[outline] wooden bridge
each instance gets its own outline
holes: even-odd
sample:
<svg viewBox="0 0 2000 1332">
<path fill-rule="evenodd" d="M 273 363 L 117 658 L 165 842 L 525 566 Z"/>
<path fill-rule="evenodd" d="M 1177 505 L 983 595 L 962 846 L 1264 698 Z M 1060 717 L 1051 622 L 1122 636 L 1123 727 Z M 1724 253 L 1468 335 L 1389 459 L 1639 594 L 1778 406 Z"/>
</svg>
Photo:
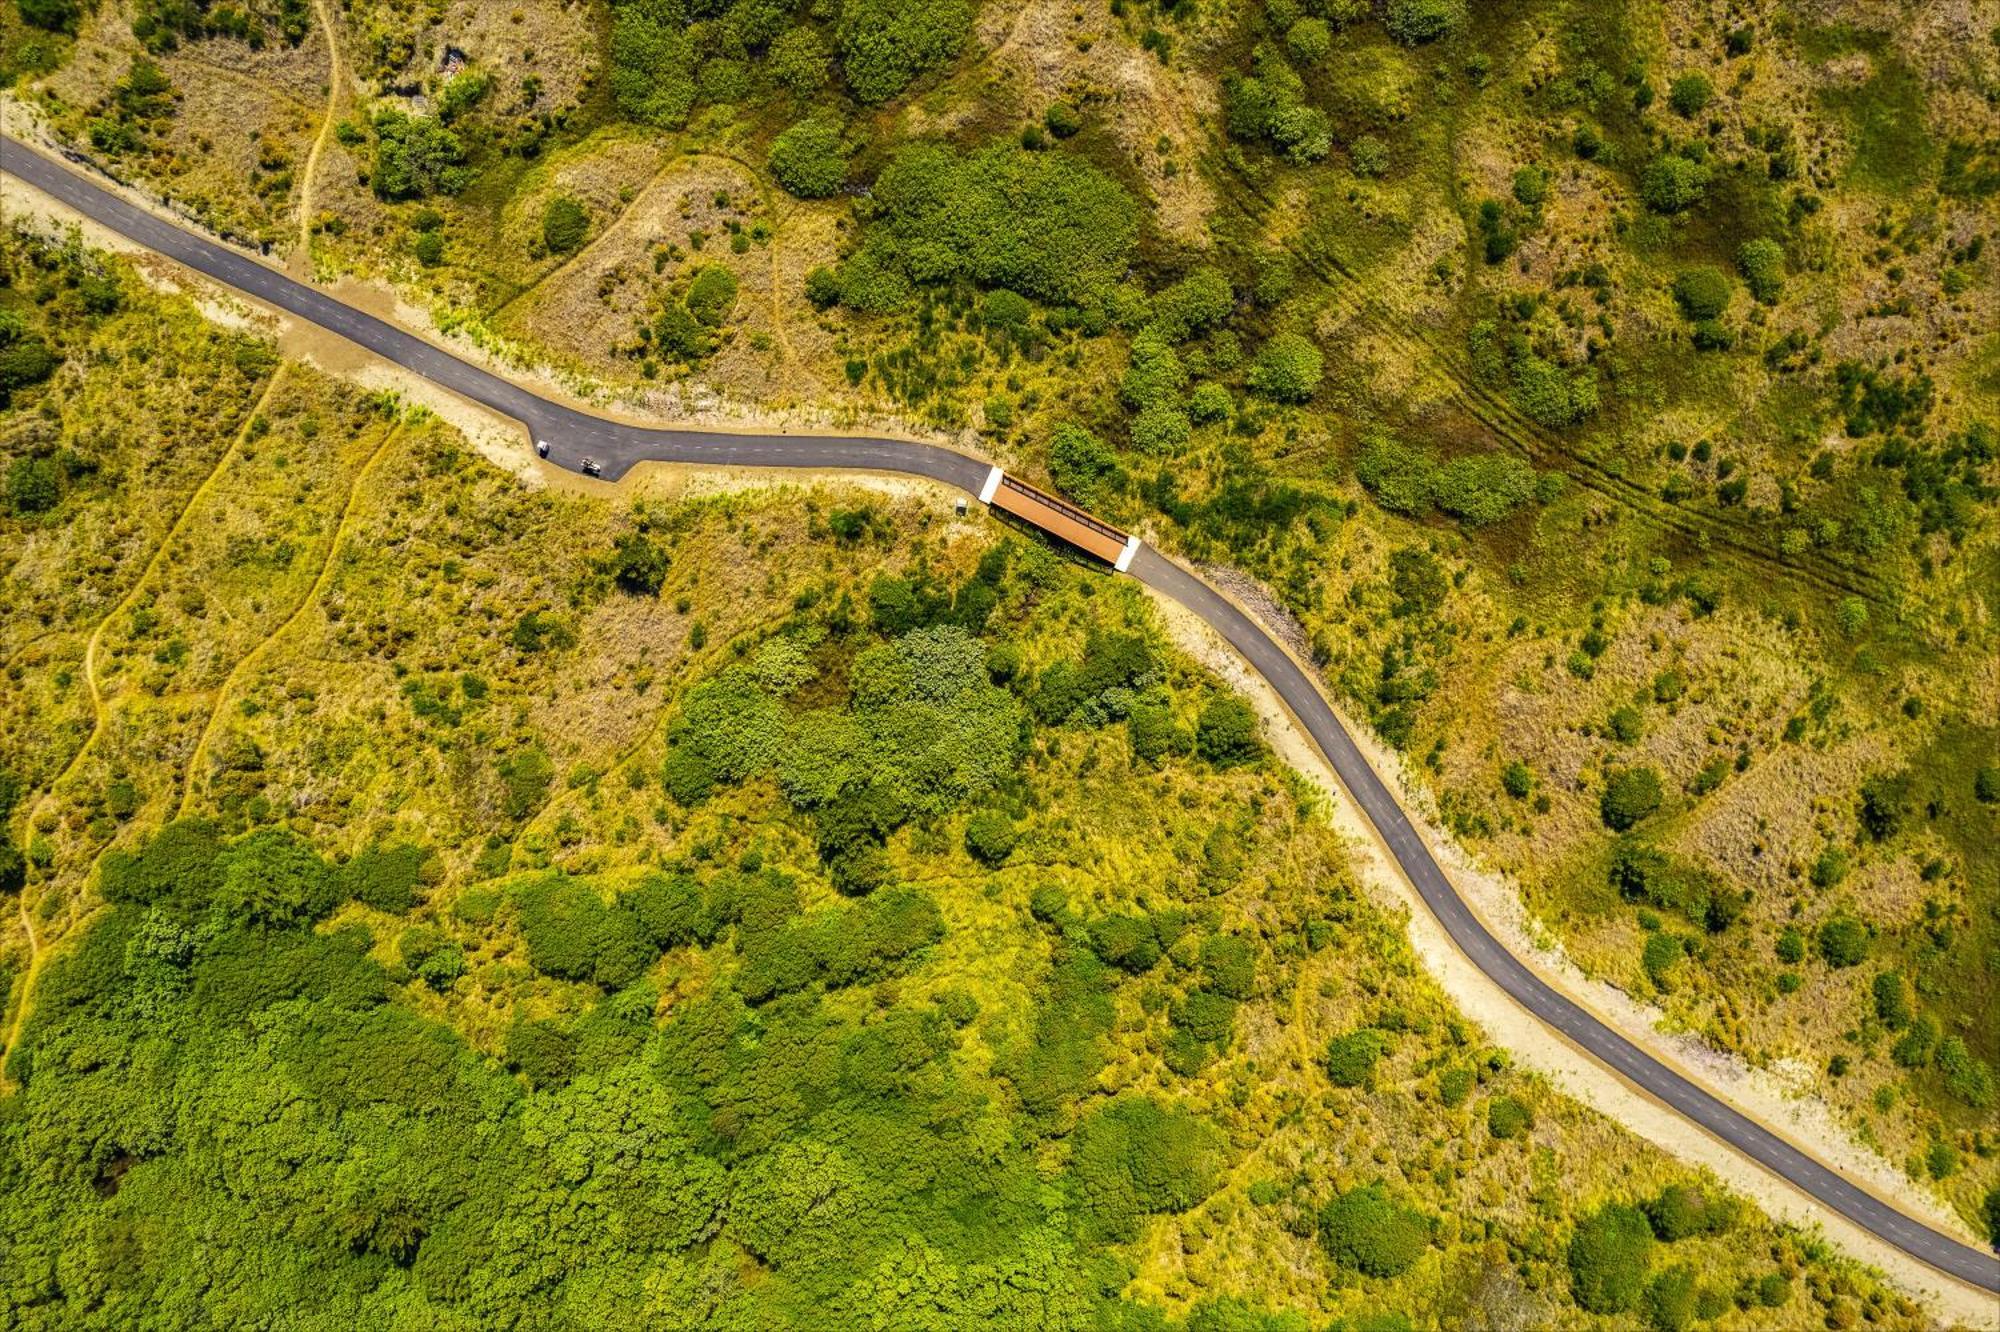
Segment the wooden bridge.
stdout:
<svg viewBox="0 0 2000 1332">
<path fill-rule="evenodd" d="M 1112 527 L 1065 500 L 1005 474 L 999 466 L 992 467 L 978 497 L 982 502 L 1010 513 L 1113 565 L 1119 572 L 1126 572 L 1141 543 L 1138 537 Z"/>
</svg>

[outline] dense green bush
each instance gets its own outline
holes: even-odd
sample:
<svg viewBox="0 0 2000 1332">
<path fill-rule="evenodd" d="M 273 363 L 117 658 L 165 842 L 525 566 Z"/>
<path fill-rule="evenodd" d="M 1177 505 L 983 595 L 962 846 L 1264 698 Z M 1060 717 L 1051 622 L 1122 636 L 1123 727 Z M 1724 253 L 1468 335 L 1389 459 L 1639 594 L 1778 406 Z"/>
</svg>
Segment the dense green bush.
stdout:
<svg viewBox="0 0 2000 1332">
<path fill-rule="evenodd" d="M 561 255 L 573 254 L 581 248 L 588 235 L 589 215 L 577 200 L 565 195 L 550 200 L 543 210 L 542 225 L 544 244 L 551 253 Z"/>
<path fill-rule="evenodd" d="M 1323 375 L 1323 358 L 1317 347 L 1303 335 L 1289 332 L 1279 334 L 1267 341 L 1260 350 L 1250 370 L 1248 381 L 1253 390 L 1265 396 L 1282 402 L 1301 403 L 1308 401 L 1317 389 Z"/>
<path fill-rule="evenodd" d="M 1048 451 L 1048 465 L 1051 479 L 1056 488 L 1085 506 L 1094 508 L 1105 506 L 1124 485 L 1124 476 L 1113 451 L 1096 436 L 1081 426 L 1063 422 L 1051 435 Z"/>
<path fill-rule="evenodd" d="M 1489 1132 L 1494 1139 L 1511 1140 L 1528 1131 L 1534 1124 L 1533 1114 L 1526 1105 L 1512 1097 L 1503 1095 L 1495 1097 L 1489 1102 L 1487 1120 Z"/>
<path fill-rule="evenodd" d="M 1483 526 L 1502 521 L 1536 495 L 1536 475 L 1531 465 L 1511 454 L 1489 453 L 1455 458 L 1436 473 L 1433 497 L 1439 509 L 1471 526 Z"/>
<path fill-rule="evenodd" d="M 17 9 L 23 23 L 52 32 L 74 33 L 81 10 L 76 0 L 16 0 Z"/>
<path fill-rule="evenodd" d="M 1719 876 L 1688 864 L 1660 849 L 1623 839 L 1613 847 L 1607 875 L 1609 883 L 1629 901 L 1642 902 L 1661 909 L 1677 911 L 1712 931 L 1720 931 L 1740 916 L 1744 895 Z"/>
<path fill-rule="evenodd" d="M 970 34 L 973 7 L 964 0 L 849 0 L 840 7 L 837 34 L 843 73 L 852 92 L 861 102 L 876 106 L 900 94 L 914 79 L 953 60 Z"/>
<path fill-rule="evenodd" d="M 1755 299 L 1768 305 L 1776 303 L 1782 291 L 1785 272 L 1784 250 L 1776 241 L 1766 238 L 1757 238 L 1744 243 L 1738 253 L 1738 267 Z"/>
<path fill-rule="evenodd" d="M 1150 327 L 1135 335 L 1131 346 L 1129 366 L 1120 382 L 1120 396 L 1125 405 L 1135 410 L 1142 410 L 1153 406 L 1176 406 L 1189 378 L 1181 359 L 1166 336 L 1156 329 Z"/>
<path fill-rule="evenodd" d="M 801 96 L 810 96 L 824 88 L 829 78 L 831 51 L 819 32 L 810 26 L 800 25 L 788 29 L 774 39 L 768 49 L 765 61 L 766 70 L 777 84 Z"/>
<path fill-rule="evenodd" d="M 1656 770 L 1647 766 L 1636 766 L 1617 770 L 1609 775 L 1600 802 L 1600 811 L 1603 822 L 1614 831 L 1625 831 L 1655 812 L 1662 802 L 1663 794 L 1660 778 Z"/>
<path fill-rule="evenodd" d="M 1530 352 L 1518 356 L 1512 363 L 1512 396 L 1517 407 L 1537 423 L 1551 428 L 1573 424 L 1593 414 L 1600 403 L 1595 374 L 1587 367 L 1571 371 Z"/>
<path fill-rule="evenodd" d="M 831 197 L 839 192 L 846 179 L 847 161 L 839 124 L 829 116 L 813 115 L 794 124 L 779 134 L 772 143 L 767 160 L 772 175 L 785 190 L 797 197 L 811 199 Z"/>
<path fill-rule="evenodd" d="M 677 129 L 684 124 L 696 100 L 696 53 L 687 31 L 686 15 L 673 0 L 621 0 L 613 6 L 610 52 L 610 87 L 619 110 L 635 121 L 667 129 Z"/>
<path fill-rule="evenodd" d="M 976 860 L 989 867 L 996 867 L 1004 863 L 1013 850 L 1018 840 L 1018 833 L 1011 819 L 1002 810 L 986 809 L 975 813 L 966 824 L 964 842 L 968 853 Z"/>
<path fill-rule="evenodd" d="M 1675 1243 L 1685 1239 L 1720 1233 L 1730 1228 L 1735 1221 L 1735 1207 L 1726 1199 L 1714 1199 L 1695 1187 L 1677 1183 L 1665 1187 L 1659 1195 L 1643 1204 L 1642 1208 L 1655 1236 L 1663 1242 Z"/>
<path fill-rule="evenodd" d="M 1334 1037 L 1327 1048 L 1326 1063 L 1329 1078 L 1336 1087 L 1361 1088 L 1372 1087 L 1376 1064 L 1388 1052 L 1389 1040 L 1385 1033 L 1373 1027 L 1365 1027 Z"/>
<path fill-rule="evenodd" d="M 1850 915 L 1840 914 L 1829 918 L 1820 925 L 1816 935 L 1816 942 L 1820 955 L 1829 966 L 1842 969 L 1857 965 L 1865 959 L 1869 950 L 1869 933 L 1864 923 Z"/>
<path fill-rule="evenodd" d="M 873 190 L 871 235 L 879 226 L 884 247 L 873 262 L 895 267 L 920 284 L 966 279 L 983 286 L 1002 286 L 1048 302 L 1074 302 L 1101 298 L 1122 275 L 1138 234 L 1138 203 L 1117 182 L 1083 161 L 1062 152 L 1030 152 L 1015 146 L 996 146 L 965 155 L 942 143 L 918 142 L 904 146 L 878 176 Z"/>
<path fill-rule="evenodd" d="M 1678 154 L 1667 153 L 1653 159 L 1642 172 L 1640 185 L 1642 201 L 1654 212 L 1670 215 L 1681 213 L 1701 202 L 1712 174 L 1708 165 Z"/>
<path fill-rule="evenodd" d="M 558 979 L 595 982 L 608 988 L 619 988 L 637 979 L 658 955 L 635 914 L 621 905 L 608 905 L 588 882 L 560 875 L 549 875 L 512 888 L 509 893 L 516 907 L 530 962 L 539 970 Z"/>
<path fill-rule="evenodd" d="M 707 265 L 700 269 L 692 279 L 685 300 L 688 311 L 704 326 L 714 328 L 724 323 L 735 307 L 739 290 L 738 280 L 731 270 L 721 265 Z"/>
<path fill-rule="evenodd" d="M 1655 1239 L 1649 1221 L 1640 1211 L 1626 1204 L 1607 1203 L 1578 1222 L 1567 1251 L 1573 1297 L 1584 1310 L 1600 1314 L 1618 1314 L 1634 1308 L 1644 1288 Z"/>
<path fill-rule="evenodd" d="M 459 138 L 436 117 L 412 117 L 399 111 L 386 109 L 376 113 L 373 123 L 377 141 L 369 183 L 379 198 L 392 201 L 456 194 L 470 184 L 470 173 L 464 165 L 467 153 Z"/>
<path fill-rule="evenodd" d="M 1702 265 L 1683 270 L 1672 283 L 1672 293 L 1683 315 L 1691 321 L 1714 319 L 1726 312 L 1732 295 L 1732 285 L 1727 275 L 1714 266 Z"/>
<path fill-rule="evenodd" d="M 164 904 L 189 912 L 205 908 L 220 889 L 223 846 L 216 825 L 204 820 L 184 819 L 167 824 L 135 850 L 110 849 L 99 861 L 99 891 L 109 902 L 137 906 Z"/>
<path fill-rule="evenodd" d="M 1258 719 L 1249 702 L 1236 694 L 1216 693 L 1209 698 L 1199 717 L 1195 737 L 1196 753 L 1218 767 L 1231 767 L 1253 762 L 1263 754 L 1263 743 Z"/>
<path fill-rule="evenodd" d="M 1708 106 L 1713 97 L 1713 85 L 1707 77 L 1699 73 L 1690 73 L 1676 78 L 1669 87 L 1668 101 L 1675 111 L 1684 117 L 1692 118 Z"/>
<path fill-rule="evenodd" d="M 1138 1220 L 1148 1214 L 1187 1211 L 1216 1187 L 1224 1143 L 1217 1128 L 1184 1108 L 1142 1096 L 1125 1096 L 1113 1100 L 1089 1116 L 1078 1126 L 1072 1147 L 1070 1173 L 1078 1193 L 1099 1230 L 1110 1239 L 1136 1238 Z"/>
<path fill-rule="evenodd" d="M 1393 1200 L 1381 1184 L 1372 1184 L 1337 1195 L 1320 1213 L 1318 1233 L 1323 1248 L 1338 1265 L 1371 1277 L 1386 1278 L 1400 1276 L 1420 1258 L 1430 1242 L 1430 1220 L 1423 1213 Z"/>
<path fill-rule="evenodd" d="M 345 894 L 375 909 L 393 914 L 405 914 L 416 906 L 429 854 L 422 847 L 409 843 L 374 844 L 355 854 L 342 869 Z"/>
<path fill-rule="evenodd" d="M 1678 1264 L 1656 1275 L 1647 1286 L 1643 1303 L 1648 1326 L 1655 1332 L 1685 1332 L 1695 1322 L 1698 1299 L 1696 1281 L 1692 1268 L 1685 1264 Z"/>
<path fill-rule="evenodd" d="M 1385 26 L 1396 40 L 1411 45 L 1426 43 L 1452 35 L 1463 28 L 1467 20 L 1466 0 L 1387 0 L 1383 17 Z"/>
</svg>

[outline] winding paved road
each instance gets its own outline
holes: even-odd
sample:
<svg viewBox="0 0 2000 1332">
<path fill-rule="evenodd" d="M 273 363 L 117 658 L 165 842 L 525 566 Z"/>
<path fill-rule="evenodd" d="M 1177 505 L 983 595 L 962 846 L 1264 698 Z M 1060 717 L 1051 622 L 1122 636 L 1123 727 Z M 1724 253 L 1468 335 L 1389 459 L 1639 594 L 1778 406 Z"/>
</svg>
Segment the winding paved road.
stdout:
<svg viewBox="0 0 2000 1332">
<path fill-rule="evenodd" d="M 2000 1293 L 2000 1259 L 1931 1229 L 1854 1184 L 1630 1042 L 1552 987 L 1499 943 L 1461 899 L 1394 798 L 1296 661 L 1229 599 L 1147 545 L 1132 561 L 1129 574 L 1192 611 L 1221 634 L 1271 684 L 1316 743 L 1459 949 L 1516 1001 L 1628 1082 L 1879 1238 L 1974 1288 Z M 576 471 L 584 455 L 600 460 L 605 478 L 616 479 L 641 460 L 918 474 L 977 496 L 991 465 L 943 446 L 876 438 L 737 434 L 647 428 L 615 422 L 548 401 L 405 331 L 291 279 L 263 262 L 169 223 L 11 139 L 0 137 L 0 167 L 117 233 L 269 305 L 306 319 L 471 400 L 525 424 L 533 437 L 551 441 L 551 461 Z"/>
</svg>

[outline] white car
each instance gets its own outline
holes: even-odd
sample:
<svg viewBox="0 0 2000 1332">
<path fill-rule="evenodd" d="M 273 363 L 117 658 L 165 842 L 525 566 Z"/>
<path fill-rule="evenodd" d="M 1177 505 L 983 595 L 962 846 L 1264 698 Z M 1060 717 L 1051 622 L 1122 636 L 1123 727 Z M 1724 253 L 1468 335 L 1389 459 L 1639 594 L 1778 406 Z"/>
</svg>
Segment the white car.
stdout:
<svg viewBox="0 0 2000 1332">
<path fill-rule="evenodd" d="M 541 439 L 537 439 L 535 446 L 538 457 L 546 459 L 549 455 L 550 449 L 550 445 L 548 441 Z"/>
</svg>

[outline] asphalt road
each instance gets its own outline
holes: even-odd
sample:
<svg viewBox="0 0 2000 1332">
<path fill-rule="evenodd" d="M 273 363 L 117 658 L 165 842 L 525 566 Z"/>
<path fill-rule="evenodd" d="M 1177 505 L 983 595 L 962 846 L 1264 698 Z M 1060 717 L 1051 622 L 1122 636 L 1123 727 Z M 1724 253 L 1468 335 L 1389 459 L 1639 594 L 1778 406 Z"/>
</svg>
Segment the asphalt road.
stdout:
<svg viewBox="0 0 2000 1332">
<path fill-rule="evenodd" d="M 1870 1194 L 1640 1049 L 1553 988 L 1501 945 L 1460 898 L 1395 799 L 1295 660 L 1232 602 L 1148 545 L 1139 549 L 1129 573 L 1209 623 L 1266 678 L 1312 737 L 1457 946 L 1515 1000 L 1633 1085 L 1881 1239 L 1963 1282 L 2000 1294 L 2000 1259 L 1937 1232 Z M 172 225 L 10 139 L 0 137 L 0 170 L 24 180 L 115 232 L 259 300 L 310 321 L 480 404 L 525 424 L 533 437 L 551 442 L 550 461 L 576 471 L 585 455 L 597 459 L 607 480 L 646 460 L 821 470 L 852 469 L 920 475 L 977 495 L 990 464 L 941 446 L 877 438 L 738 434 L 646 428 L 615 422 L 548 401 L 403 330 L 292 280 L 266 263 Z"/>
</svg>

